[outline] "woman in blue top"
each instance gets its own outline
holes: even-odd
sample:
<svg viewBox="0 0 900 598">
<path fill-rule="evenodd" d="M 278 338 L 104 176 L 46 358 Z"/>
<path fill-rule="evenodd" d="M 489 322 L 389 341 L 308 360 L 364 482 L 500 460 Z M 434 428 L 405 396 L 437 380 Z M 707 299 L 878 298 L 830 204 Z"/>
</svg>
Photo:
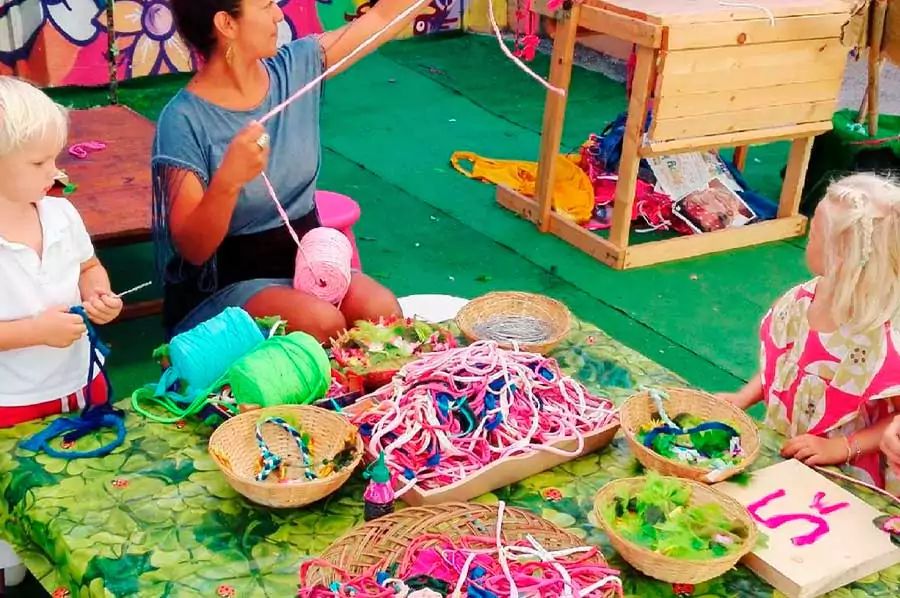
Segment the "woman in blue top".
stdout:
<svg viewBox="0 0 900 598">
<path fill-rule="evenodd" d="M 232 306 L 242 306 L 255 316 L 278 315 L 287 320 L 291 329 L 307 331 L 323 342 L 357 320 L 401 313 L 394 294 L 364 274 L 354 271 L 348 293 L 339 308 L 292 288 L 296 248 L 260 177 L 264 169 L 299 236 L 319 225 L 314 199 L 321 158 L 319 121 L 322 88 L 312 90 L 262 126 L 256 121 L 413 5 L 415 0 L 380 0 L 369 12 L 340 29 L 277 46 L 278 24 L 285 18 L 273 0 L 170 0 L 180 34 L 203 57 L 203 66 L 160 114 L 153 148 L 154 228 L 158 265 L 164 280 L 164 323 L 168 336 L 187 330 Z M 397 34 L 406 22 L 393 28 L 369 49 Z"/>
</svg>

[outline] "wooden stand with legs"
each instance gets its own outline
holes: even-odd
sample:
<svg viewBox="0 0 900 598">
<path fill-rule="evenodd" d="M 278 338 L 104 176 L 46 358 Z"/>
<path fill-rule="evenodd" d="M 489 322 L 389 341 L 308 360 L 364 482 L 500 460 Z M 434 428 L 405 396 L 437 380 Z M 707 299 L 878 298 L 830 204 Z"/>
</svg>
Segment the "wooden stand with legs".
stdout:
<svg viewBox="0 0 900 598">
<path fill-rule="evenodd" d="M 546 9 L 546 0 L 536 0 L 534 9 L 557 20 L 549 81 L 557 87 L 569 88 L 576 35 L 601 33 L 615 36 L 637 45 L 637 59 L 629 104 L 609 239 L 596 235 L 551 210 L 555 157 L 559 151 L 567 97 L 548 91 L 543 122 L 536 197 L 532 199 L 502 186 L 498 189 L 497 202 L 612 267 L 627 269 L 765 243 L 803 235 L 807 220 L 799 214 L 800 198 L 814 136 L 829 130 L 841 85 L 848 49 L 841 44 L 841 30 L 850 18 L 852 3 L 848 0 L 756 0 L 753 5 L 766 7 L 775 20 L 775 27 L 761 8 L 729 7 L 716 0 L 673 1 L 669 0 L 587 0 L 574 4 L 568 13 L 555 15 Z M 629 240 L 639 163 L 642 158 L 729 147 L 737 148 L 736 161 L 740 167 L 746 157 L 746 146 L 788 139 L 792 144 L 776 219 L 722 231 L 632 245 Z M 654 115 L 645 136 L 643 126 L 649 109 Z"/>
</svg>

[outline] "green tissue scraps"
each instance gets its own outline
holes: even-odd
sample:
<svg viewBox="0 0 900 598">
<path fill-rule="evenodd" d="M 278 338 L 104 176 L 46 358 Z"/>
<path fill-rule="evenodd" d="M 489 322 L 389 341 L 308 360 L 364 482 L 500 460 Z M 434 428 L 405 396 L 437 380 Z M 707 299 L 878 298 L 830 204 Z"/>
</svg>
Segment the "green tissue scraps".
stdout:
<svg viewBox="0 0 900 598">
<path fill-rule="evenodd" d="M 749 531 L 742 522 L 731 520 L 720 505 L 716 503 L 697 505 L 690 504 L 692 489 L 678 479 L 663 477 L 652 471 L 647 475 L 645 484 L 635 491 L 625 488 L 621 489 L 613 500 L 602 506 L 601 513 L 608 524 L 625 539 L 646 549 L 674 558 L 688 560 L 707 560 L 726 556 L 739 550 L 747 539 Z"/>
<path fill-rule="evenodd" d="M 672 422 L 685 433 L 680 434 L 656 431 L 666 426 L 661 420 L 654 418 L 640 428 L 636 436 L 638 442 L 665 458 L 715 470 L 724 470 L 735 466 L 741 462 L 745 456 L 736 425 L 731 422 L 709 422 L 691 414 L 683 413 L 673 418 Z M 714 428 L 697 431 L 693 430 L 704 424 Z"/>
</svg>

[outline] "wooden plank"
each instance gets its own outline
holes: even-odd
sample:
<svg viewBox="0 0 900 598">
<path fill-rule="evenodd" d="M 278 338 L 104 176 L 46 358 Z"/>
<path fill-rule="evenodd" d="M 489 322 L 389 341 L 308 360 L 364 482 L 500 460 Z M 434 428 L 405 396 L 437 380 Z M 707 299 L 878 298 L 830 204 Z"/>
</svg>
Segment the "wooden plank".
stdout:
<svg viewBox="0 0 900 598">
<path fill-rule="evenodd" d="M 541 207 L 539 219 L 537 223 L 542 232 L 547 232 L 549 225 L 549 217 L 552 207 L 552 197 L 554 188 L 556 159 L 559 151 L 564 122 L 568 90 L 571 77 L 577 26 L 581 8 L 581 4 L 575 4 L 566 20 L 558 23 L 557 35 L 553 45 L 549 78 L 550 84 L 567 92 L 563 95 L 549 89 L 546 95 L 537 173 L 536 198 Z"/>
<path fill-rule="evenodd" d="M 836 107 L 837 99 L 830 100 L 740 111 L 662 120 L 655 118 L 650 130 L 650 139 L 655 140 L 671 140 L 686 137 L 715 135 L 757 130 L 790 125 L 824 121 L 832 117 Z"/>
<path fill-rule="evenodd" d="M 742 6 L 731 6 L 720 0 L 584 0 L 584 4 L 660 24 L 722 22 L 741 20 L 755 20 L 770 13 L 777 19 L 795 16 L 836 13 L 849 15 L 851 4 L 846 0 L 755 0 L 751 2 L 733 2 Z"/>
<path fill-rule="evenodd" d="M 879 104 L 881 69 L 883 57 L 882 52 L 884 37 L 885 21 L 888 5 L 887 0 L 875 0 L 872 9 L 872 19 L 870 44 L 867 61 L 868 73 L 868 79 L 866 95 L 868 99 L 867 112 L 868 123 L 867 130 L 870 137 L 876 137 L 878 129 Z"/>
<path fill-rule="evenodd" d="M 778 214 L 779 218 L 796 216 L 799 212 L 799 208 L 808 165 L 814 140 L 813 135 L 793 140 L 785 172 L 784 181 L 780 198 Z"/>
<path fill-rule="evenodd" d="M 551 213 L 549 220 L 550 225 L 548 231 L 556 236 L 589 255 L 613 268 L 621 269 L 622 258 L 624 253 L 609 241 L 598 235 L 555 213 Z M 504 186 L 497 186 L 497 200 L 498 204 L 528 220 L 533 222 L 538 218 L 539 206 L 533 199 L 524 196 Z"/>
<path fill-rule="evenodd" d="M 698 151 L 751 144 L 756 145 L 823 133 L 832 129 L 832 121 L 827 121 L 790 126 L 778 127 L 764 130 L 748 131 L 701 137 L 684 138 L 675 140 L 651 142 L 642 146 L 639 154 L 643 157 L 657 156 L 690 151 Z"/>
<path fill-rule="evenodd" d="M 782 69 L 765 66 L 744 68 L 731 73 L 725 72 L 677 74 L 662 72 L 659 95 L 673 94 L 677 95 L 688 94 L 721 92 L 745 89 L 769 88 L 774 86 L 827 80 L 832 81 L 838 78 L 842 78 L 847 54 L 842 50 L 829 57 L 837 62 L 818 61 L 803 68 L 788 68 Z"/>
<path fill-rule="evenodd" d="M 764 88 L 731 90 L 708 93 L 670 94 L 661 93 L 656 102 L 656 118 L 662 120 L 708 114 L 733 113 L 752 109 L 793 104 L 804 102 L 814 102 L 838 98 L 843 81 L 839 78 L 835 79 L 773 86 Z"/>
<path fill-rule="evenodd" d="M 640 159 L 639 152 L 643 140 L 647 111 L 647 105 L 655 72 L 656 51 L 648 47 L 638 47 L 633 81 L 618 172 L 610 236 L 610 240 L 615 247 L 624 248 L 628 246 L 631 221 Z"/>
<path fill-rule="evenodd" d="M 746 507 L 757 524 L 759 531 L 767 536 L 765 546 L 757 547 L 744 560 L 744 564 L 779 591 L 775 594 L 795 598 L 814 598 L 874 574 L 900 562 L 900 549 L 891 542 L 890 536 L 876 526 L 873 522 L 884 513 L 801 462 L 791 459 L 752 472 L 749 483 L 739 484 L 728 482 L 715 485 L 717 489 L 733 497 Z"/>
<path fill-rule="evenodd" d="M 740 70 L 766 67 L 774 70 L 790 69 L 796 71 L 805 69 L 820 61 L 835 67 L 846 62 L 848 50 L 836 36 L 830 39 L 815 39 L 764 44 L 671 51 L 666 54 L 666 75 L 714 73 L 738 76 Z"/>
<path fill-rule="evenodd" d="M 79 212 L 94 243 L 100 247 L 148 241 L 151 236 L 151 208 L 150 153 L 155 127 L 152 122 L 123 106 L 109 106 L 85 110 L 73 110 L 69 112 L 69 143 L 74 144 L 99 139 L 108 145 L 105 149 L 90 153 L 86 159 L 78 159 L 65 152 L 59 156 L 58 167 L 65 170 L 70 180 L 78 188 L 68 198 Z M 58 189 L 53 194 L 61 194 Z"/>
<path fill-rule="evenodd" d="M 705 255 L 797 237 L 804 233 L 807 219 L 802 215 L 756 223 L 736 228 L 697 235 L 686 236 L 630 246 L 627 250 L 623 265 L 624 270 Z"/>
<path fill-rule="evenodd" d="M 839 37 L 842 29 L 849 17 L 845 14 L 822 14 L 781 18 L 776 21 L 775 26 L 766 18 L 761 18 L 728 22 L 711 22 L 671 26 L 668 31 L 665 49 L 670 50 L 694 49 L 744 45 Z"/>
<path fill-rule="evenodd" d="M 595 33 L 612 35 L 621 40 L 657 48 L 662 45 L 663 30 L 661 26 L 615 12 L 605 10 L 584 4 L 578 3 L 582 5 L 580 16 L 578 20 L 579 36 L 585 31 L 590 31 Z M 536 0 L 532 5 L 533 11 L 556 22 L 559 10 L 549 10 L 548 5 L 548 0 Z"/>
<path fill-rule="evenodd" d="M 122 321 L 158 315 L 162 312 L 163 302 L 161 299 L 150 300 L 125 304 L 121 315 L 117 321 Z"/>
</svg>

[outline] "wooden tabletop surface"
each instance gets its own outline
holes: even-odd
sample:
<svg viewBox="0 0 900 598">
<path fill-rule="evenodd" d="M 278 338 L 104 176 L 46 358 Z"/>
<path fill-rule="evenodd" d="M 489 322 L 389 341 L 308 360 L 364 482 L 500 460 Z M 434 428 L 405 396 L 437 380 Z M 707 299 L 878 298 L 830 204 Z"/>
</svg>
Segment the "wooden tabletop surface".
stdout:
<svg viewBox="0 0 900 598">
<path fill-rule="evenodd" d="M 67 197 L 78 210 L 94 243 L 100 245 L 119 245 L 150 240 L 152 195 L 150 176 L 150 156 L 155 127 L 151 121 L 123 106 L 107 106 L 93 109 L 70 111 L 69 144 L 59 157 L 57 165 L 68 174 L 70 182 L 77 189 Z M 83 160 L 69 155 L 68 147 L 89 141 L 99 141 L 106 144 L 106 149 L 91 152 Z"/>
<path fill-rule="evenodd" d="M 854 6 L 858 4 L 858 0 L 702 0 L 584 0 L 587 5 L 598 7 L 657 24 L 666 24 L 727 21 L 753 19 L 768 19 L 770 15 L 776 19 L 794 16 L 850 12 Z"/>
</svg>

